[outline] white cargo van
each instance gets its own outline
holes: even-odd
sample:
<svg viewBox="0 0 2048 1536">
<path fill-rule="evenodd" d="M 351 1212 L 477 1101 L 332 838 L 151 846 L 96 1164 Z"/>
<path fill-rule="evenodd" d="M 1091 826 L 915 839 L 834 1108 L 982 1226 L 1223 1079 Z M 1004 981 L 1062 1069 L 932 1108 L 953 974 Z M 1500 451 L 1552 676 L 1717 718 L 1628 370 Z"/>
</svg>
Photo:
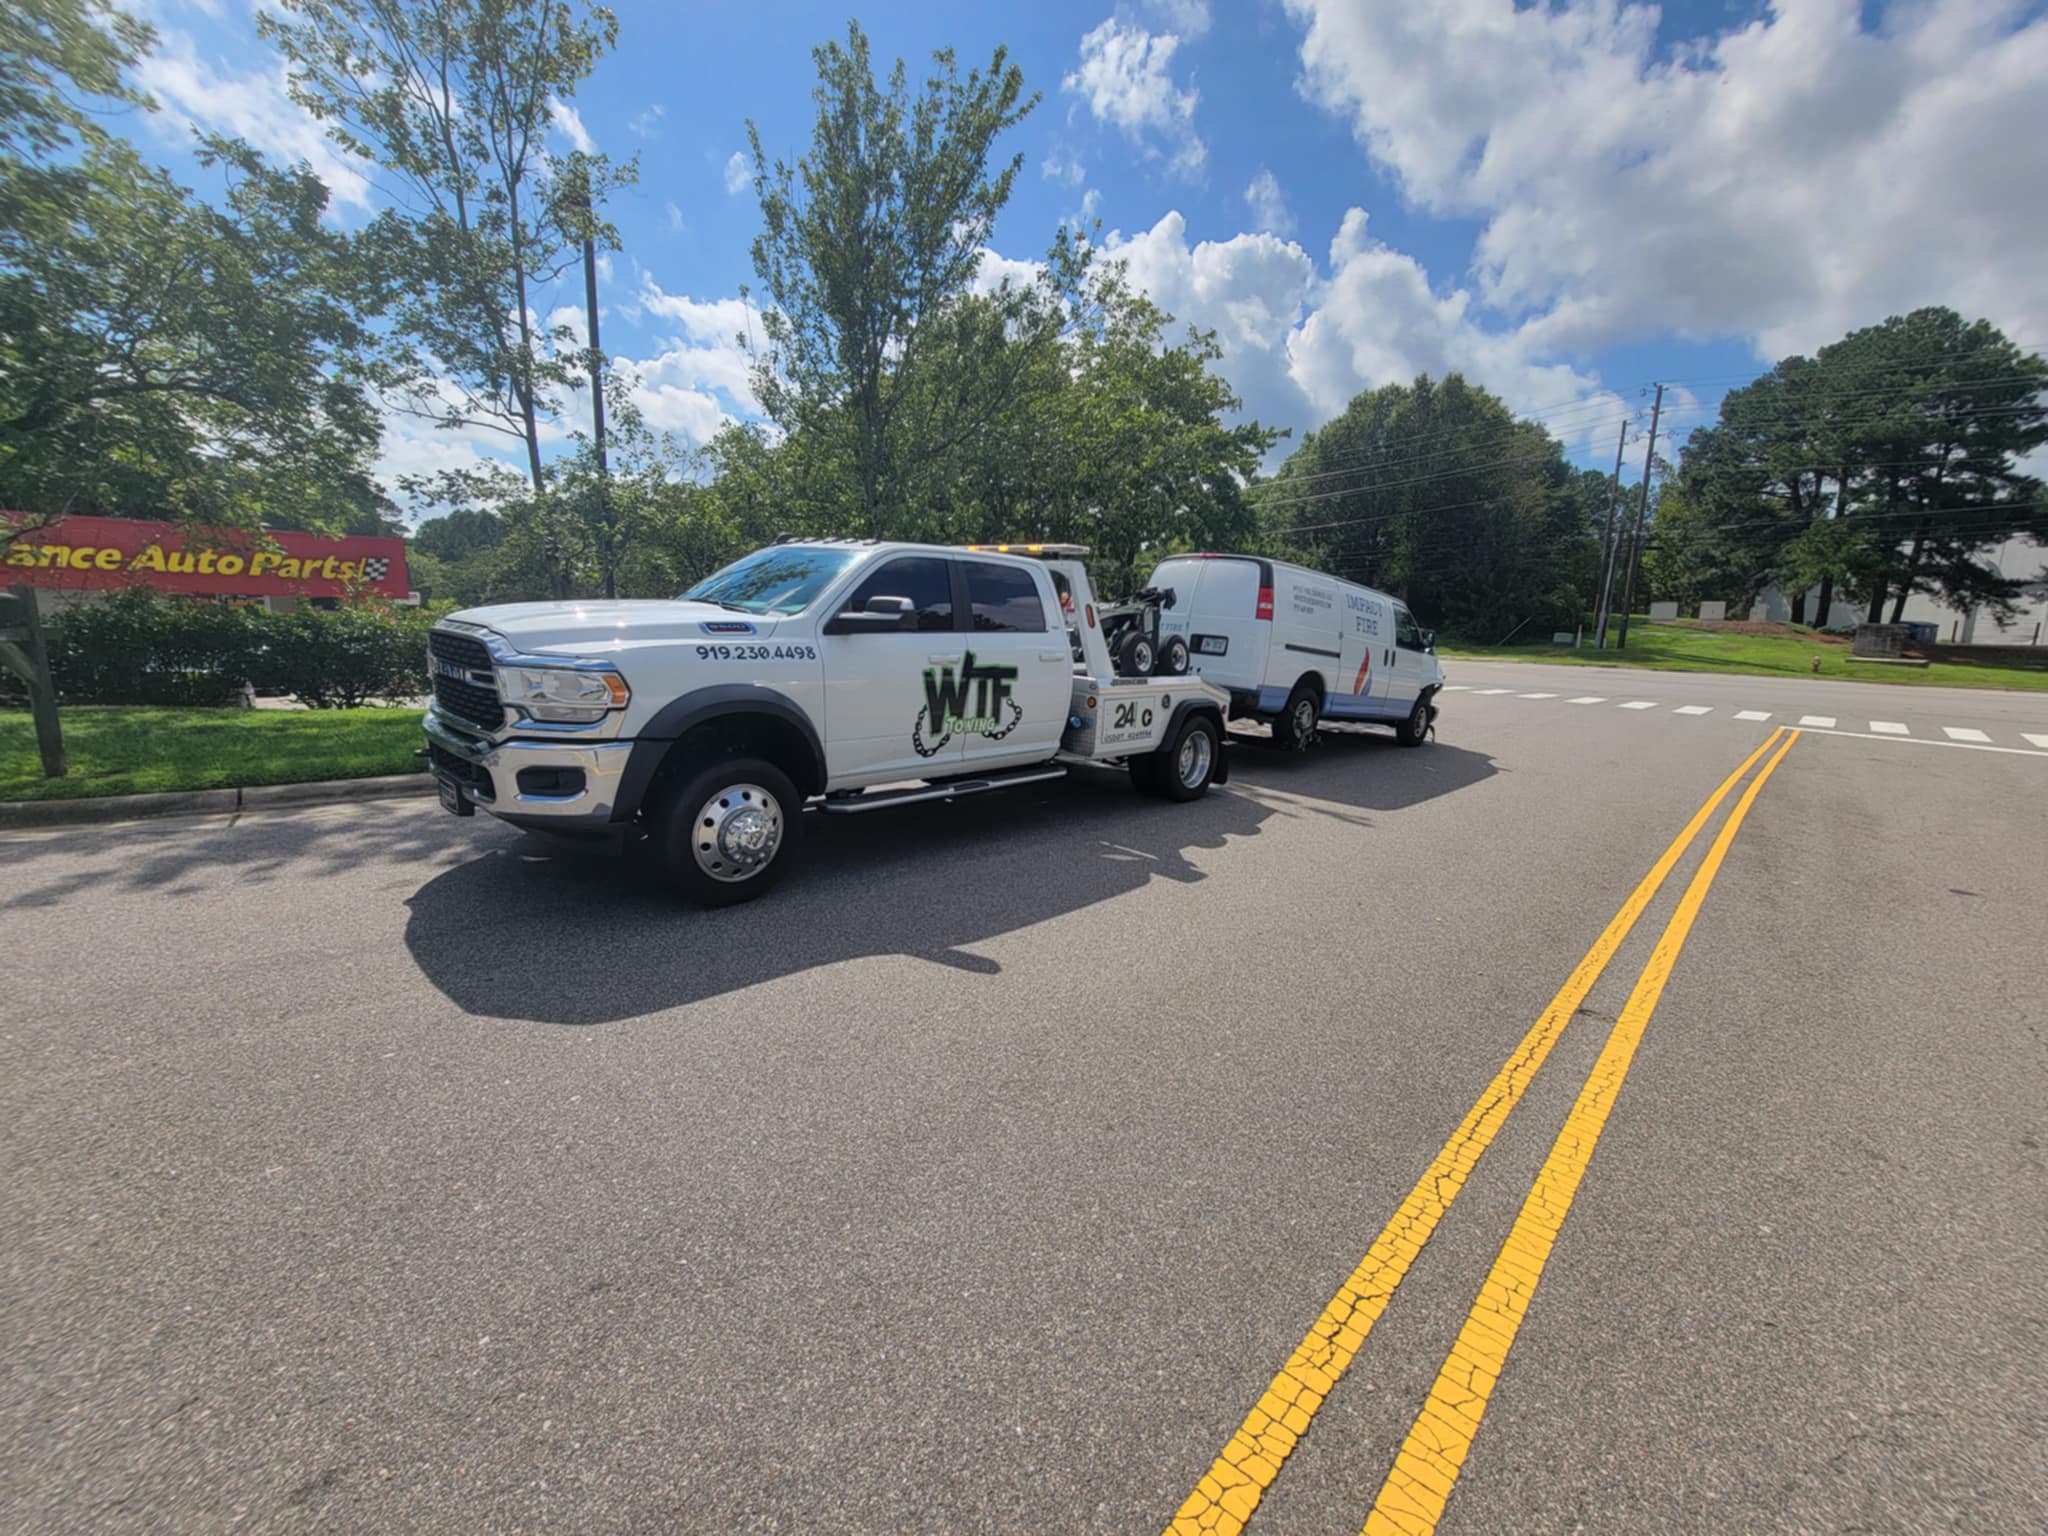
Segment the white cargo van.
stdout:
<svg viewBox="0 0 2048 1536">
<path fill-rule="evenodd" d="M 1176 634 L 1185 638 L 1195 672 L 1230 694 L 1232 718 L 1266 719 L 1282 746 L 1305 746 L 1320 720 L 1390 724 L 1404 745 L 1417 746 L 1426 738 L 1444 679 L 1430 632 L 1420 629 L 1403 603 L 1383 593 L 1298 567 L 1253 556 L 1196 554 L 1169 558 L 1152 571 L 1147 586 L 1173 589 L 1175 601 L 1161 616 L 1161 643 Z"/>
</svg>

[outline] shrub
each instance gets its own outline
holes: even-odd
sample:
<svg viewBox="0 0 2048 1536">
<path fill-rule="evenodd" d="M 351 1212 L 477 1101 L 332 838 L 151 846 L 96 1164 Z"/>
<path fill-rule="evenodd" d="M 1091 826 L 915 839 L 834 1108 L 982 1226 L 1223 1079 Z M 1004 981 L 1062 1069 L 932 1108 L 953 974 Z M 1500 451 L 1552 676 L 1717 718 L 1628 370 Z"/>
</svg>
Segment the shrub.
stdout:
<svg viewBox="0 0 2048 1536">
<path fill-rule="evenodd" d="M 235 702 L 246 685 L 284 692 L 312 708 L 353 707 L 373 698 L 405 698 L 428 692 L 425 652 L 431 613 L 377 602 L 275 614 L 252 607 L 236 608 L 134 590 L 116 594 L 103 604 L 75 607 L 48 621 L 46 631 L 60 696 L 67 702 L 89 704 L 221 705 Z"/>
<path fill-rule="evenodd" d="M 431 617 L 417 610 L 372 604 L 356 604 L 329 610 L 303 608 L 288 615 L 267 615 L 265 627 L 269 648 L 265 666 L 273 684 L 313 709 L 355 707 L 375 698 L 403 698 L 427 692 L 426 649 Z"/>
<path fill-rule="evenodd" d="M 220 705 L 233 702 L 246 681 L 259 672 L 263 642 L 258 623 L 269 616 L 254 610 L 175 600 L 161 600 L 145 589 L 117 593 L 105 603 L 72 608 L 45 624 L 52 666 L 61 696 L 72 702 L 102 704 Z"/>
</svg>

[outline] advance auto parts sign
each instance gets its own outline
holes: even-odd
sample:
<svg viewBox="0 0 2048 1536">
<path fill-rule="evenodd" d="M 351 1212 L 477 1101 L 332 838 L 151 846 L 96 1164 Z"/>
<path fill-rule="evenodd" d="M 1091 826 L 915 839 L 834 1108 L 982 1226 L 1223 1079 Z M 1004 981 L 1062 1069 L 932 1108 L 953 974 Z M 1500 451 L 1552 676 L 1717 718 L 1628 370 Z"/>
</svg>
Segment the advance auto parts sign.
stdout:
<svg viewBox="0 0 2048 1536">
<path fill-rule="evenodd" d="M 339 597 L 369 593 L 403 600 L 409 593 L 404 540 L 391 537 L 327 537 L 302 532 L 211 529 L 121 518 L 74 515 L 19 535 L 0 551 L 0 585 L 17 584 L 68 590 L 117 590 L 135 586 L 188 595 Z M 22 514 L 0 513 L 0 519 L 22 522 Z"/>
<path fill-rule="evenodd" d="M 1023 719 L 1023 710 L 1010 694 L 1019 670 L 1014 666 L 977 664 L 973 651 L 966 652 L 958 671 L 950 664 L 924 670 L 925 707 L 920 710 L 913 725 L 913 747 L 921 757 L 933 757 L 949 743 L 954 734 L 982 736 L 992 742 L 1005 738 Z"/>
</svg>

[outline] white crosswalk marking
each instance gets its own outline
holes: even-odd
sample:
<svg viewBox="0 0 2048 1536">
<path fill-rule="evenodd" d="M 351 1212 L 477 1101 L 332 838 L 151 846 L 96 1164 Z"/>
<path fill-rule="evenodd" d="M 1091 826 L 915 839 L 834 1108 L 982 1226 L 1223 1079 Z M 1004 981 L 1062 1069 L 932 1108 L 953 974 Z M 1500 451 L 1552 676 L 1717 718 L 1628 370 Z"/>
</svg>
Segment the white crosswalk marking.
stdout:
<svg viewBox="0 0 2048 1536">
<path fill-rule="evenodd" d="M 1771 713 L 1750 710 L 1737 711 L 1734 718 L 1743 721 L 1765 721 L 1771 718 Z"/>
<path fill-rule="evenodd" d="M 1972 728 L 1943 727 L 1945 734 L 1951 739 L 1956 741 L 1986 743 L 1990 741 L 1990 737 L 1984 731 Z"/>
<path fill-rule="evenodd" d="M 1639 710 L 1652 709 L 1658 707 L 1656 701 L 1632 701 L 1621 704 L 1620 708 L 1630 710 Z"/>
<path fill-rule="evenodd" d="M 1568 703 L 1576 705 L 1587 705 L 1603 703 L 1607 701 L 1604 696 L 1581 696 L 1570 699 Z"/>
<path fill-rule="evenodd" d="M 1533 692 L 1516 695 L 1518 697 L 1533 700 L 1552 699 L 1557 697 L 1555 693 Z"/>
<path fill-rule="evenodd" d="M 1836 717 L 1811 715 L 1801 716 L 1799 723 L 1802 726 L 1820 729 L 1834 729 L 1836 725 Z"/>
<path fill-rule="evenodd" d="M 2048 749 L 2048 734 L 2022 733 L 2023 739 L 2037 748 Z"/>
<path fill-rule="evenodd" d="M 1489 688 L 1485 689 L 1474 690 L 1477 695 L 1502 695 L 1510 693 L 1512 690 L 1505 688 Z"/>
<path fill-rule="evenodd" d="M 1441 691 L 1445 692 L 1458 691 L 1468 691 L 1471 685 L 1446 684 Z"/>
<path fill-rule="evenodd" d="M 1712 712 L 1710 707 L 1700 706 L 1680 706 L 1674 712 L 1681 715 L 1696 716 L 1705 715 Z"/>
<path fill-rule="evenodd" d="M 1904 736 L 1910 734 L 1908 726 L 1903 723 L 1886 721 L 1873 721 L 1869 722 L 1871 731 L 1878 734 Z"/>
</svg>

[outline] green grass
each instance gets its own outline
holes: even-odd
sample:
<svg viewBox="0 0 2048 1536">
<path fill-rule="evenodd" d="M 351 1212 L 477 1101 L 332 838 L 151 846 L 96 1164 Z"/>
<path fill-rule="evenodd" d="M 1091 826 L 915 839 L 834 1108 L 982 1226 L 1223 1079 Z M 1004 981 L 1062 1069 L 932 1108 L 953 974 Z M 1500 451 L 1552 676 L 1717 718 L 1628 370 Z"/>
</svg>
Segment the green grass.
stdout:
<svg viewBox="0 0 2048 1536">
<path fill-rule="evenodd" d="M 1447 643 L 1441 648 L 1447 657 L 1540 661 L 1578 665 L 1603 665 L 1658 670 L 1773 676 L 1813 676 L 1813 658 L 1821 657 L 1819 677 L 1904 685 L 2048 691 L 2048 669 L 2036 670 L 1984 663 L 1934 662 L 1924 668 L 1850 662 L 1847 643 L 1817 640 L 1807 632 L 1786 636 L 1747 635 L 1679 625 L 1654 624 L 1638 619 L 1631 622 L 1626 650 L 1615 650 L 1613 629 L 1607 651 L 1546 645 L 1470 646 Z"/>
<path fill-rule="evenodd" d="M 45 800 L 354 778 L 418 771 L 423 763 L 412 755 L 422 743 L 419 710 L 397 708 L 310 711 L 85 706 L 65 708 L 60 716 L 70 773 L 51 781 L 43 778 L 30 715 L 25 709 L 0 710 L 0 800 Z"/>
</svg>

